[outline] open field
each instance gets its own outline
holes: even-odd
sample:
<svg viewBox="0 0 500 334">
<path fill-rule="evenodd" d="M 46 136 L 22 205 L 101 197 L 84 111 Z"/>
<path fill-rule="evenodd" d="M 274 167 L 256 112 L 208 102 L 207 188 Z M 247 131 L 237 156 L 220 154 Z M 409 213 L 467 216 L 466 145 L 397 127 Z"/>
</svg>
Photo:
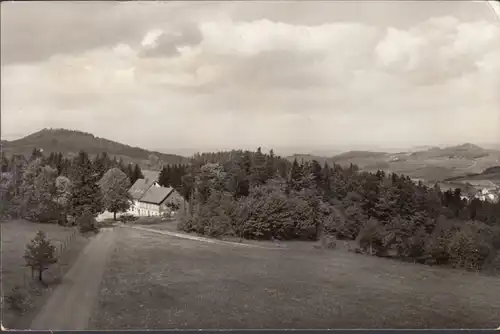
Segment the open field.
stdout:
<svg viewBox="0 0 500 334">
<path fill-rule="evenodd" d="M 6 295 L 17 285 L 21 286 L 29 295 L 31 306 L 27 313 L 20 317 L 16 314 L 7 308 L 3 309 L 3 324 L 8 328 L 20 328 L 28 326 L 31 318 L 38 307 L 42 305 L 48 292 L 56 285 L 64 272 L 66 272 L 71 265 L 73 260 L 86 243 L 86 239 L 75 234 L 75 228 L 65 227 L 57 225 L 35 223 L 19 220 L 0 223 L 1 233 L 1 257 L 2 263 L 1 274 L 2 296 Z M 56 247 L 56 254 L 61 256 L 58 263 L 44 273 L 44 281 L 49 285 L 45 287 L 40 285 L 36 281 L 31 278 L 31 269 L 24 267 L 25 263 L 23 257 L 26 245 L 36 234 L 38 230 L 42 230 L 46 232 L 49 239 L 53 242 Z"/>
<path fill-rule="evenodd" d="M 496 328 L 500 323 L 500 283 L 498 277 L 489 277 L 466 272 L 410 264 L 349 253 L 342 250 L 292 249 L 271 249 L 238 247 L 186 240 L 125 227 L 116 228 L 116 247 L 110 259 L 102 281 L 100 298 L 91 318 L 89 329 L 177 328 L 181 329 L 208 328 L 461 328 Z"/>
</svg>

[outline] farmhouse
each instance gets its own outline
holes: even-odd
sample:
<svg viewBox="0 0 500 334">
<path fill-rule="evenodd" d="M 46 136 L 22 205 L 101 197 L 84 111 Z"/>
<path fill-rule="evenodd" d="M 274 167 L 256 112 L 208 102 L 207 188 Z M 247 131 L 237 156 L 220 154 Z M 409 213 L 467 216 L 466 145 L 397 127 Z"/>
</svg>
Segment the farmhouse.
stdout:
<svg viewBox="0 0 500 334">
<path fill-rule="evenodd" d="M 147 179 L 138 179 L 129 190 L 133 202 L 129 211 L 129 213 L 139 216 L 153 216 L 170 215 L 182 207 L 184 200 L 182 196 L 174 189 L 170 187 L 163 187 L 158 184 L 158 182 Z"/>
</svg>

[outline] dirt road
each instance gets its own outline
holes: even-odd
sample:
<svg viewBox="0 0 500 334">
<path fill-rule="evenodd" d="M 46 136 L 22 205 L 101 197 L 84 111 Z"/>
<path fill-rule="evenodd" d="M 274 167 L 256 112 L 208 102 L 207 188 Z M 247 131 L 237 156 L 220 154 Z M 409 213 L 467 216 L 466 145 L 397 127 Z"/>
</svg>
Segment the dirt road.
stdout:
<svg viewBox="0 0 500 334">
<path fill-rule="evenodd" d="M 196 236 L 184 233 L 178 233 L 170 231 L 160 230 L 148 228 L 140 226 L 126 225 L 122 224 L 119 226 L 122 226 L 130 228 L 149 232 L 178 238 L 191 240 L 221 245 L 226 245 L 236 247 L 258 248 L 271 249 L 279 249 L 279 247 L 270 247 L 262 246 L 251 244 L 240 243 L 220 240 L 203 237 Z"/>
<path fill-rule="evenodd" d="M 85 330 L 99 293 L 99 289 L 106 263 L 115 242 L 116 236 L 114 229 L 105 228 L 96 236 L 92 239 L 80 255 L 70 270 L 64 277 L 60 286 L 57 287 L 31 325 L 32 330 Z"/>
</svg>

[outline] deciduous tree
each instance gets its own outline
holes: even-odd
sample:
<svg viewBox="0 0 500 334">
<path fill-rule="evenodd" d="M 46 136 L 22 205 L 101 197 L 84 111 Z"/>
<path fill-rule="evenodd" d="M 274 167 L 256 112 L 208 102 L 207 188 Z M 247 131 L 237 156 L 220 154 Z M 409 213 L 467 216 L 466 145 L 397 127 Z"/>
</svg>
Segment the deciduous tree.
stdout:
<svg viewBox="0 0 500 334">
<path fill-rule="evenodd" d="M 102 202 L 105 209 L 110 212 L 113 212 L 114 220 L 116 220 L 116 212 L 124 212 L 128 210 L 130 206 L 131 198 L 128 191 L 130 187 L 130 182 L 126 174 L 117 168 L 112 168 L 106 172 L 99 182 L 102 194 Z"/>
</svg>

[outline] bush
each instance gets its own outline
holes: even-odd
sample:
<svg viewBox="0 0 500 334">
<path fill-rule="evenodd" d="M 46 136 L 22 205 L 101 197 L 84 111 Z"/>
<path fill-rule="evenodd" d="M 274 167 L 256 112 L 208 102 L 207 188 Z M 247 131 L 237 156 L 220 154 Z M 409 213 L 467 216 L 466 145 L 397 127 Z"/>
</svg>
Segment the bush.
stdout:
<svg viewBox="0 0 500 334">
<path fill-rule="evenodd" d="M 345 211 L 345 215 L 343 214 L 336 219 L 337 224 L 335 233 L 339 239 L 355 240 L 366 222 L 368 218 L 364 214 L 359 206 L 355 204 L 350 204 Z"/>
<path fill-rule="evenodd" d="M 209 196 L 204 204 L 199 204 L 194 206 L 193 213 L 181 213 L 179 217 L 178 229 L 187 232 L 194 232 L 199 234 L 217 238 L 226 235 L 236 235 L 235 220 L 238 216 L 234 214 L 237 204 L 232 198 L 230 194 L 220 191 L 212 190 Z"/>
<path fill-rule="evenodd" d="M 67 221 L 66 216 L 63 210 L 62 206 L 61 206 L 54 202 L 53 202 L 42 208 L 37 216 L 37 220 L 41 223 L 57 224 L 62 225 L 66 225 Z"/>
<path fill-rule="evenodd" d="M 431 264 L 445 264 L 449 262 L 451 256 L 450 255 L 448 242 L 446 238 L 436 233 L 432 233 L 427 240 L 424 247 L 425 253 L 427 255 L 427 259 L 424 263 Z"/>
<path fill-rule="evenodd" d="M 384 237 L 385 231 L 376 219 L 372 218 L 364 224 L 359 233 L 357 240 L 360 246 L 360 248 L 372 255 L 383 255 L 386 251 L 386 245 L 384 241 Z"/>
<path fill-rule="evenodd" d="M 120 221 L 124 223 L 130 222 L 138 220 L 138 217 L 134 216 L 130 214 L 124 214 L 120 216 Z"/>
<path fill-rule="evenodd" d="M 29 294 L 19 286 L 15 286 L 9 294 L 5 298 L 8 308 L 16 312 L 23 314 L 29 309 L 30 305 Z"/>
<path fill-rule="evenodd" d="M 177 229 L 188 233 L 193 232 L 192 216 L 191 213 L 187 212 L 180 214 L 178 218 Z"/>
<path fill-rule="evenodd" d="M 419 259 L 425 256 L 425 243 L 428 237 L 424 230 L 419 230 L 416 234 L 412 236 L 407 239 L 406 257 L 413 259 Z"/>
<path fill-rule="evenodd" d="M 492 229 L 488 226 L 482 223 L 472 222 L 463 223 L 461 229 L 453 234 L 449 241 L 449 253 L 452 264 L 456 267 L 460 267 L 469 270 L 481 270 L 490 259 L 496 255 L 496 251 L 493 242 Z"/>
<path fill-rule="evenodd" d="M 203 204 L 197 204 L 193 206 L 193 213 L 181 214 L 179 218 L 178 229 L 187 232 L 195 232 L 199 234 L 215 237 L 220 237 L 225 235 L 236 236 L 242 238 L 268 240 L 273 239 L 286 240 L 299 238 L 306 239 L 316 239 L 321 220 L 325 219 L 327 212 L 326 208 L 321 206 L 321 202 L 309 193 L 303 192 L 297 192 L 287 195 L 279 186 L 272 182 L 268 184 L 253 188 L 248 196 L 235 200 L 232 194 L 212 189 L 209 196 Z"/>
<path fill-rule="evenodd" d="M 335 249 L 337 245 L 336 240 L 334 237 L 325 235 L 320 238 L 320 247 L 324 249 Z"/>
<path fill-rule="evenodd" d="M 243 223 L 243 234 L 246 238 L 255 239 L 264 239 L 268 240 L 274 238 L 279 240 L 300 239 L 315 239 L 317 235 L 318 231 L 317 213 L 306 199 L 294 193 L 288 196 L 278 189 L 266 185 L 252 189 L 250 194 L 243 203 L 244 208 L 241 210 L 246 213 L 246 218 Z"/>
<path fill-rule="evenodd" d="M 77 220 L 77 224 L 79 227 L 80 232 L 83 233 L 94 232 L 94 233 L 98 232 L 98 229 L 96 220 L 94 216 L 89 211 L 85 211 Z"/>
</svg>

